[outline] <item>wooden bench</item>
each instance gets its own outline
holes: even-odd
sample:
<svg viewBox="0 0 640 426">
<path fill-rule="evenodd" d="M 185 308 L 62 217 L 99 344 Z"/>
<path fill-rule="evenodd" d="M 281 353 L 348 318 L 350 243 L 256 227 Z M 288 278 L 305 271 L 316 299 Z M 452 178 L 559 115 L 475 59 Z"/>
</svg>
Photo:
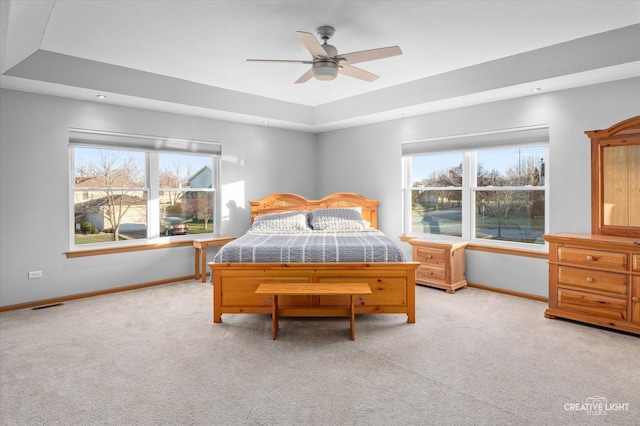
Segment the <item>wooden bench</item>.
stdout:
<svg viewBox="0 0 640 426">
<path fill-rule="evenodd" d="M 276 340 L 278 329 L 278 316 L 285 311 L 288 316 L 302 316 L 290 311 L 288 312 L 278 307 L 278 296 L 289 295 L 327 296 L 342 295 L 348 295 L 350 298 L 350 306 L 347 308 L 322 308 L 318 310 L 321 315 L 325 315 L 329 311 L 334 314 L 344 313 L 345 317 L 350 317 L 350 324 L 351 340 L 355 340 L 354 327 L 355 312 L 354 311 L 354 295 L 367 295 L 372 293 L 368 283 L 273 283 L 261 283 L 254 294 L 263 295 L 271 295 L 273 303 L 272 312 L 272 339 Z M 309 316 L 309 311 L 307 310 L 303 316 Z"/>
</svg>

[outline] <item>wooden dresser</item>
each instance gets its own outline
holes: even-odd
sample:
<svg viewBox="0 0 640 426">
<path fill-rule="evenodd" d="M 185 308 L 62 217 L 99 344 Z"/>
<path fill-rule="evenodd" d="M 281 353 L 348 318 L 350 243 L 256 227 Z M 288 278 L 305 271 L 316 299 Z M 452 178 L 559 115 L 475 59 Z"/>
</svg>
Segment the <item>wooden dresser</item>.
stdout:
<svg viewBox="0 0 640 426">
<path fill-rule="evenodd" d="M 444 289 L 449 293 L 455 293 L 456 289 L 467 287 L 465 275 L 465 249 L 468 243 L 460 238 L 444 236 L 425 236 L 423 237 L 407 239 L 413 248 L 413 261 L 420 262 L 420 265 L 416 271 L 416 283 L 437 288 Z"/>
<path fill-rule="evenodd" d="M 640 238 L 585 234 L 560 233 L 543 236 L 549 243 L 549 305 L 545 312 L 547 318 L 559 317 L 623 331 L 640 335 Z"/>
</svg>

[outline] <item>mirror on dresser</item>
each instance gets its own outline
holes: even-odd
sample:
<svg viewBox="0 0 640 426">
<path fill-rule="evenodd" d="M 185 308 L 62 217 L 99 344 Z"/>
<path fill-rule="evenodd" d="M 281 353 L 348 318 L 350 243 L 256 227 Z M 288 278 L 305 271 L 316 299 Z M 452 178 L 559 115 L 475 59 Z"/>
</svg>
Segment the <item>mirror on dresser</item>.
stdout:
<svg viewBox="0 0 640 426">
<path fill-rule="evenodd" d="M 640 115 L 621 122 L 607 129 L 588 131 L 584 132 L 591 138 L 592 176 L 592 234 L 634 237 L 640 237 Z"/>
</svg>

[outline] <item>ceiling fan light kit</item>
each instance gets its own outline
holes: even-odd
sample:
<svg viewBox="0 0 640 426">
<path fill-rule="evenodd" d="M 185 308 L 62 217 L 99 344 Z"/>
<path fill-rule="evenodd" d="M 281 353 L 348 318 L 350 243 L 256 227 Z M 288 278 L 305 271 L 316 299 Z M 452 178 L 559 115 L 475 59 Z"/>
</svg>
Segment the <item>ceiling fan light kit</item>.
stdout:
<svg viewBox="0 0 640 426">
<path fill-rule="evenodd" d="M 331 61 L 319 61 L 313 63 L 312 67 L 313 71 L 313 75 L 315 79 L 323 81 L 328 81 L 333 80 L 337 77 L 338 71 L 338 66 L 335 62 Z"/>
<path fill-rule="evenodd" d="M 311 68 L 297 80 L 296 84 L 305 82 L 312 78 L 323 81 L 330 81 L 335 79 L 339 73 L 368 82 L 375 81 L 379 76 L 354 66 L 352 64 L 401 55 L 401 49 L 397 46 L 366 50 L 344 54 L 339 54 L 336 48 L 326 42 L 335 34 L 335 29 L 331 26 L 322 26 L 315 29 L 324 43 L 320 44 L 313 34 L 301 31 L 296 33 L 312 56 L 312 60 L 279 60 L 247 59 L 247 61 L 268 62 L 281 62 L 312 64 Z"/>
</svg>

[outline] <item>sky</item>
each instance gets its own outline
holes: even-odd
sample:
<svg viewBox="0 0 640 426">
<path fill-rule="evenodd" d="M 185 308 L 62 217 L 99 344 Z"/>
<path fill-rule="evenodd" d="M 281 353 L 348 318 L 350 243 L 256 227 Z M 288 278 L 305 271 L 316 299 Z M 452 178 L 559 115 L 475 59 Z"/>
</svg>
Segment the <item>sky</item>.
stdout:
<svg viewBox="0 0 640 426">
<path fill-rule="evenodd" d="M 211 156 L 188 155 L 168 153 L 159 153 L 159 171 L 167 170 L 171 171 L 175 170 L 174 163 L 179 163 L 181 174 L 185 173 L 189 169 L 192 175 L 206 165 L 211 166 Z M 92 148 L 74 147 L 74 160 L 76 168 L 81 165 L 89 164 L 96 161 L 98 157 L 99 149 Z M 101 151 L 109 152 L 120 153 L 122 158 L 127 158 L 132 156 L 138 160 L 140 165 L 144 165 L 145 154 L 141 152 L 131 151 L 127 151 L 109 150 L 105 149 Z"/>
<path fill-rule="evenodd" d="M 519 160 L 523 161 L 528 158 L 533 158 L 537 165 L 541 159 L 545 157 L 545 147 L 524 147 L 522 148 L 505 148 L 497 150 L 481 150 L 477 151 L 477 160 L 478 164 L 482 164 L 485 170 L 497 169 L 502 174 L 511 166 L 517 165 Z M 429 176 L 433 172 L 437 172 L 459 166 L 463 159 L 463 156 L 461 152 L 419 156 L 412 156 L 412 181 L 419 181 Z"/>
</svg>

